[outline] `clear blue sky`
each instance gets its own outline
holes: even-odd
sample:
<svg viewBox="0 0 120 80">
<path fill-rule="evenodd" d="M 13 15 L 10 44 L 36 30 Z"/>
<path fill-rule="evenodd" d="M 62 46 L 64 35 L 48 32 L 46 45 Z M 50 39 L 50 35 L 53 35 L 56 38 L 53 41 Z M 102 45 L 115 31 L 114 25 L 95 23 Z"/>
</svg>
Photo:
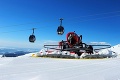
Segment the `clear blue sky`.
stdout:
<svg viewBox="0 0 120 80">
<path fill-rule="evenodd" d="M 11 46 L 16 47 L 29 47 L 31 46 L 35 48 L 38 48 L 44 45 L 42 44 L 47 41 L 57 41 L 66 40 L 66 34 L 71 31 L 76 31 L 77 34 L 82 34 L 83 36 L 83 42 L 107 42 L 111 44 L 111 45 L 115 45 L 120 43 L 120 0 L 0 0 L 0 46 Z M 61 36 L 57 35 L 56 28 L 60 25 L 59 20 L 59 18 L 64 18 L 63 23 L 63 25 L 65 29 L 65 33 Z M 35 30 L 36 40 L 35 44 L 29 43 L 28 40 L 29 35 L 32 34 L 32 30 L 27 30 L 32 28 L 38 28 Z M 21 30 L 26 30 L 24 31 L 19 31 Z M 15 31 L 17 32 L 12 32 Z"/>
</svg>

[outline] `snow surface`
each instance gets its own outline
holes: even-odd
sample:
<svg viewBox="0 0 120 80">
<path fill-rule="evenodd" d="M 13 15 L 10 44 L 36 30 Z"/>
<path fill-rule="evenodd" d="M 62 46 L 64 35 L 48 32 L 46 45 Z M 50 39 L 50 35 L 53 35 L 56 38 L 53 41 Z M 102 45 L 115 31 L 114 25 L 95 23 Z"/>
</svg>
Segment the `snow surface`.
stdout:
<svg viewBox="0 0 120 80">
<path fill-rule="evenodd" d="M 11 58 L 6 57 L 0 58 L 0 80 L 120 80 L 120 57 L 113 58 L 97 59 L 67 59 L 49 58 L 33 57 L 29 57 L 33 54 L 37 54 L 36 53 L 33 53 L 29 54 L 22 56 Z M 109 51 L 113 51 L 118 54 L 120 51 L 120 49 L 119 45 L 115 45 L 117 46 L 109 49 Z M 103 54 L 108 53 L 109 53 L 108 51 L 104 50 L 100 52 Z M 118 56 L 120 55 L 116 55 Z"/>
<path fill-rule="evenodd" d="M 98 52 L 100 54 L 104 54 L 115 57 L 119 57 L 120 53 L 120 44 L 116 45 L 112 47 L 107 49 L 103 49 Z"/>
<path fill-rule="evenodd" d="M 0 58 L 0 80 L 120 80 L 120 58 L 116 58 L 100 59 L 61 59 L 51 58 L 29 57 L 25 56 L 27 57 L 6 58 Z"/>
</svg>

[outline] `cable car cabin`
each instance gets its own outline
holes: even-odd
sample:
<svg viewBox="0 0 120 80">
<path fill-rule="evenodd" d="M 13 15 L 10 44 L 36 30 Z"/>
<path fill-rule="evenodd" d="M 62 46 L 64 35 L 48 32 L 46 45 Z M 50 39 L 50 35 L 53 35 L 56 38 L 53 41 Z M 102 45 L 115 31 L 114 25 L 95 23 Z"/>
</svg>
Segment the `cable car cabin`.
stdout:
<svg viewBox="0 0 120 80">
<path fill-rule="evenodd" d="M 34 43 L 36 39 L 35 36 L 36 35 L 30 35 L 29 38 L 29 42 L 30 42 Z"/>
<path fill-rule="evenodd" d="M 64 31 L 64 27 L 63 26 L 59 26 L 57 30 L 58 35 L 63 35 Z"/>
</svg>

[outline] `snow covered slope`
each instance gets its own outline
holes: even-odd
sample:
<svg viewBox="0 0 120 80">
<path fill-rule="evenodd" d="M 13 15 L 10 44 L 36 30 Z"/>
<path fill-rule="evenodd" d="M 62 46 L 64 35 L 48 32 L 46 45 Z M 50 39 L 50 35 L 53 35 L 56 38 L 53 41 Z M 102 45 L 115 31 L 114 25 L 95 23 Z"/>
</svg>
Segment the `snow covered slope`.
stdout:
<svg viewBox="0 0 120 80">
<path fill-rule="evenodd" d="M 101 50 L 100 49 L 99 54 L 105 54 L 111 56 L 115 56 L 113 57 L 118 56 L 120 55 L 120 44 L 119 44 L 117 45 L 116 45 L 110 48 Z"/>
<path fill-rule="evenodd" d="M 27 56 L 25 57 L 7 58 L 0 58 L 0 80 L 120 80 L 120 58 L 102 59 L 60 59 L 44 58 L 36 57 L 38 58 L 32 57 L 27 57 Z"/>
<path fill-rule="evenodd" d="M 49 58 L 33 57 L 29 57 L 32 56 L 34 54 L 38 54 L 36 53 L 29 53 L 31 54 L 26 54 L 26 55 L 13 58 L 9 57 L 0 58 L 0 80 L 120 80 L 120 57 L 115 58 L 97 59 L 67 59 Z M 112 47 L 108 49 L 101 50 L 99 53 L 102 54 L 115 54 L 119 55 L 120 53 L 120 44 L 117 45 Z"/>
<path fill-rule="evenodd" d="M 110 50 L 120 55 L 120 44 L 119 44 L 117 45 L 116 45 L 110 48 L 109 50 Z"/>
</svg>

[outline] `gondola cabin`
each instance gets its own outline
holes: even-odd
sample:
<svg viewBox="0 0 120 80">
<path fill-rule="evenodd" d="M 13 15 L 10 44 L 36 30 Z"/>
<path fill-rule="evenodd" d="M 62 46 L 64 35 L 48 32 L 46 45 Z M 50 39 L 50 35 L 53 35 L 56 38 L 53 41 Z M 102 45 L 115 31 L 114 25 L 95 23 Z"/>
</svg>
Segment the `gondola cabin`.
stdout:
<svg viewBox="0 0 120 80">
<path fill-rule="evenodd" d="M 30 35 L 29 38 L 29 42 L 34 43 L 36 39 L 35 35 Z"/>
</svg>

